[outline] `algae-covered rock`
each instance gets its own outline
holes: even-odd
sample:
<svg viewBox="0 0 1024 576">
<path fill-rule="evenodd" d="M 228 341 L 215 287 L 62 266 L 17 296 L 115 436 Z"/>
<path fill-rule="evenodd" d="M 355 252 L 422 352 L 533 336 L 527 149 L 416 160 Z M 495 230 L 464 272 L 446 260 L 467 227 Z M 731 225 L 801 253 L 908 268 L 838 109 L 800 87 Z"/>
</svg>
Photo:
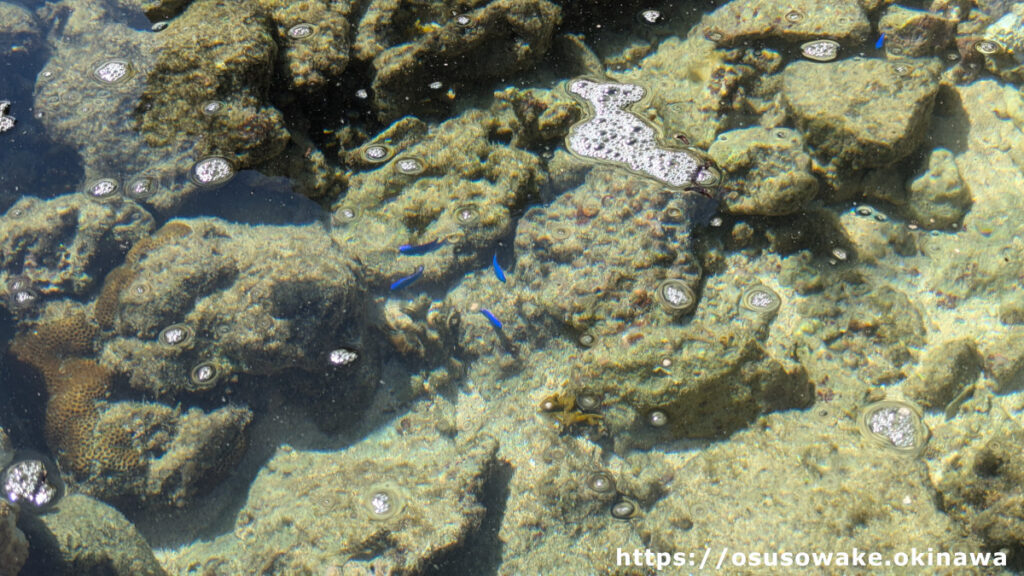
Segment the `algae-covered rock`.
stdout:
<svg viewBox="0 0 1024 576">
<path fill-rule="evenodd" d="M 941 409 L 947 406 L 966 388 L 973 385 L 981 374 L 983 361 L 974 342 L 966 337 L 944 342 L 926 352 L 921 360 L 919 372 L 906 383 L 903 389 L 904 393 L 927 409 Z"/>
<path fill-rule="evenodd" d="M 816 406 L 813 411 L 766 415 L 760 425 L 734 435 L 729 442 L 717 443 L 691 455 L 684 468 L 675 475 L 671 491 L 637 522 L 639 530 L 652 535 L 649 546 L 657 550 L 682 550 L 703 542 L 731 539 L 738 548 L 755 549 L 769 538 L 780 552 L 813 548 L 818 541 L 843 542 L 850 547 L 842 552 L 849 555 L 852 549 L 878 551 L 884 557 L 911 549 L 923 539 L 942 551 L 959 555 L 957 573 L 980 575 L 989 573 L 985 568 L 971 568 L 967 554 L 989 549 L 977 537 L 965 533 L 943 510 L 924 463 L 871 445 L 859 439 L 855 429 L 837 407 Z M 733 565 L 728 573 L 745 576 L 765 574 L 764 566 Z M 879 568 L 872 573 L 895 575 L 906 570 Z M 775 527 L 768 536 L 758 527 L 769 521 Z"/>
<path fill-rule="evenodd" d="M 1017 552 L 1024 544 L 1024 502 L 1019 489 L 1024 479 L 1024 464 L 1019 447 L 1024 440 L 1024 432 L 1001 429 L 984 439 L 979 439 L 960 449 L 958 454 L 945 460 L 956 465 L 945 465 L 937 487 L 942 497 L 943 506 L 952 517 L 968 526 L 991 549 L 1007 548 Z"/>
<path fill-rule="evenodd" d="M 0 576 L 18 576 L 29 555 L 29 544 L 24 534 L 16 525 L 18 515 L 13 505 L 9 504 L 6 500 L 0 499 Z"/>
<path fill-rule="evenodd" d="M 986 373 L 995 383 L 995 387 L 998 392 L 1005 393 L 1021 389 L 1024 385 L 1024 350 L 1019 345 L 1020 339 L 1024 337 L 1024 329 L 1016 326 L 1009 326 L 1006 330 L 1000 333 L 982 348 L 982 353 L 985 359 L 984 365 Z"/>
<path fill-rule="evenodd" d="M 718 326 L 712 338 L 700 327 L 669 327 L 646 331 L 643 339 L 625 347 L 618 339 L 605 339 L 582 355 L 577 367 L 579 375 L 573 389 L 578 393 L 598 394 L 605 406 L 603 423 L 625 445 L 685 438 L 704 438 L 725 436 L 747 425 L 763 413 L 808 405 L 813 394 L 805 370 L 796 365 L 782 363 L 771 357 L 756 337 L 756 332 L 737 330 L 735 326 Z"/>
<path fill-rule="evenodd" d="M 73 494 L 63 499 L 55 510 L 33 518 L 24 525 L 32 543 L 32 552 L 26 568 L 27 573 L 60 576 L 75 576 L 83 574 L 107 574 L 113 576 L 162 576 L 166 574 L 155 558 L 150 547 L 134 527 L 120 512 L 101 502 L 81 494 Z"/>
<path fill-rule="evenodd" d="M 991 42 L 993 45 L 975 45 L 974 49 L 984 54 L 987 68 L 1007 82 L 1019 84 L 1024 78 L 1024 19 L 1024 4 L 1015 1 L 1002 16 L 985 30 L 983 41 Z"/>
<path fill-rule="evenodd" d="M 958 20 L 936 13 L 910 9 L 895 4 L 887 7 L 878 24 L 878 31 L 885 35 L 884 48 L 887 54 L 894 57 L 917 57 L 943 54 L 955 37 Z"/>
<path fill-rule="evenodd" d="M 337 2 L 328 2 L 320 0 L 307 0 L 303 2 L 279 2 L 264 0 L 258 4 L 273 20 L 275 27 L 275 38 L 279 46 L 278 60 L 291 89 L 303 92 L 310 92 L 324 89 L 330 80 L 341 76 L 349 63 L 350 29 L 349 18 L 355 3 L 347 1 Z"/>
<path fill-rule="evenodd" d="M 103 272 L 109 259 L 149 233 L 154 225 L 152 215 L 133 202 L 98 203 L 83 193 L 60 196 L 49 200 L 27 196 L 15 203 L 0 219 L 0 285 L 10 290 L 13 279 L 22 277 L 28 280 L 29 287 L 43 299 L 64 295 L 81 296 L 96 288 L 99 273 Z M 12 306 L 11 299 L 5 298 L 2 304 Z"/>
<path fill-rule="evenodd" d="M 769 38 L 780 38 L 795 42 L 826 37 L 858 44 L 870 35 L 870 23 L 858 0 L 844 0 L 824 3 L 813 0 L 792 0 L 785 2 L 765 2 L 761 0 L 734 0 L 723 5 L 703 19 L 701 25 L 707 38 L 728 46 Z"/>
<path fill-rule="evenodd" d="M 403 116 L 413 105 L 419 114 L 447 109 L 451 102 L 444 89 L 444 84 L 461 86 L 504 77 L 529 68 L 548 51 L 555 29 L 561 19 L 561 7 L 546 0 L 495 0 L 461 14 L 446 11 L 432 15 L 444 22 L 435 27 L 407 28 L 403 39 L 401 27 L 391 26 L 391 38 L 381 37 L 381 18 L 389 25 L 402 2 L 381 2 L 379 7 L 385 14 L 375 14 L 376 26 L 365 19 L 359 24 L 363 42 L 357 42 L 357 53 L 361 58 L 371 57 L 375 75 L 372 83 L 380 116 L 387 121 Z M 441 89 L 431 88 L 431 83 L 442 82 Z"/>
<path fill-rule="evenodd" d="M 114 336 L 104 343 L 100 362 L 117 372 L 129 373 L 132 386 L 158 394 L 201 393 L 217 385 L 198 381 L 194 368 L 210 363 L 223 375 L 242 373 L 266 375 L 298 370 L 321 374 L 327 368 L 330 351 L 348 347 L 366 356 L 343 372 L 353 394 L 376 381 L 375 348 L 365 336 L 364 286 L 352 254 L 337 250 L 319 225 L 299 227 L 245 226 L 214 219 L 195 219 L 168 223 L 150 242 L 137 245 L 117 273 L 110 276 L 95 306 L 99 323 L 114 328 Z M 160 335 L 161 331 L 180 324 L 189 334 L 171 342 Z"/>
<path fill-rule="evenodd" d="M 926 331 L 921 308 L 903 292 L 892 286 L 871 281 L 860 272 L 851 269 L 838 274 L 825 276 L 818 279 L 821 285 L 798 304 L 799 314 L 808 320 L 804 331 L 808 339 L 806 345 L 815 351 L 824 345 L 833 353 L 849 359 L 849 368 L 856 368 L 861 382 L 871 384 L 892 384 L 908 376 L 908 367 L 915 359 L 915 351 L 924 345 Z"/>
<path fill-rule="evenodd" d="M 718 136 L 708 151 L 728 177 L 730 190 L 722 196 L 727 211 L 733 214 L 776 216 L 794 213 L 802 209 L 817 194 L 818 182 L 810 171 L 811 159 L 804 149 L 802 137 L 797 131 L 784 128 L 754 128 L 729 131 Z"/>
<path fill-rule="evenodd" d="M 233 531 L 208 542 L 200 541 L 163 556 L 166 567 L 177 574 L 193 566 L 202 566 L 206 574 L 222 576 L 250 573 L 255 565 L 262 571 L 291 574 L 382 570 L 387 573 L 420 573 L 466 539 L 478 527 L 483 516 L 482 490 L 495 463 L 496 442 L 489 437 L 449 438 L 438 431 L 445 426 L 434 416 L 420 412 L 409 415 L 401 433 L 395 426 L 339 452 L 300 451 L 284 445 L 266 465 L 249 489 L 247 501 L 237 515 Z"/>
<path fill-rule="evenodd" d="M 335 203 L 331 241 L 360 261 L 364 283 L 383 288 L 423 267 L 423 281 L 448 281 L 456 272 L 477 266 L 482 259 L 491 259 L 497 241 L 511 232 L 514 212 L 536 197 L 547 175 L 537 155 L 492 141 L 492 134 L 508 134 L 514 117 L 493 115 L 475 109 L 432 128 L 413 118 L 403 119 L 349 157 L 365 169 L 351 176 L 349 193 Z M 402 245 L 421 247 L 420 254 L 410 255 L 398 252 Z M 383 152 L 383 158 L 366 160 L 367 150 Z"/>
<path fill-rule="evenodd" d="M 289 137 L 282 114 L 267 102 L 266 97 L 278 49 L 270 32 L 267 17 L 242 3 L 223 3 L 212 0 L 200 0 L 193 3 L 175 20 L 175 24 L 159 34 L 160 44 L 156 57 L 146 75 L 146 85 L 136 109 L 138 126 L 148 145 L 156 149 L 179 147 L 195 161 L 209 155 L 224 156 L 238 168 L 253 167 L 282 153 Z M 214 111 L 207 105 L 211 102 L 220 103 Z M 188 166 L 174 166 L 184 174 Z"/>
<path fill-rule="evenodd" d="M 40 40 L 38 24 L 33 14 L 28 10 L 20 5 L 8 2 L 0 2 L 0 58 L 11 56 L 15 54 L 15 47 L 19 47 L 23 50 L 33 48 Z"/>
<path fill-rule="evenodd" d="M 634 322 L 662 323 L 692 311 L 698 302 L 695 295 L 701 272 L 693 246 L 693 231 L 708 209 L 709 199 L 694 193 L 673 191 L 650 180 L 633 176 L 623 170 L 601 167 L 591 170 L 582 186 L 563 194 L 545 209 L 530 209 L 520 222 L 516 237 L 517 276 L 529 279 L 524 287 L 536 313 L 546 315 L 576 332 L 589 332 L 596 336 L 618 332 Z M 690 291 L 689 301 L 676 308 L 663 305 L 658 294 L 667 278 L 683 283 L 683 291 Z"/>
<path fill-rule="evenodd" d="M 823 163 L 856 169 L 884 166 L 906 157 L 921 144 L 928 126 L 935 97 L 938 91 L 938 63 L 925 61 L 889 61 L 873 59 L 849 59 L 828 63 L 802 61 L 789 64 L 783 73 L 783 94 L 788 107 L 814 153 Z"/>
<path fill-rule="evenodd" d="M 952 152 L 941 148 L 932 151 L 926 171 L 908 184 L 908 212 L 915 222 L 925 229 L 946 229 L 962 221 L 972 202 L 971 196 L 959 174 Z"/>
</svg>

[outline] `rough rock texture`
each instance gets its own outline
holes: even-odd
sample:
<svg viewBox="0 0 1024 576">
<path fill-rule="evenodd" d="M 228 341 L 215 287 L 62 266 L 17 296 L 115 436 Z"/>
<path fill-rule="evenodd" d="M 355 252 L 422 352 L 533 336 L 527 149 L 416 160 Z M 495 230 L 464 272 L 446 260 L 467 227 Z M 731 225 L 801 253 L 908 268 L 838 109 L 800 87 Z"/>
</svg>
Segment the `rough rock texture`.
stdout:
<svg viewBox="0 0 1024 576">
<path fill-rule="evenodd" d="M 726 175 L 729 189 L 723 196 L 726 211 L 733 214 L 775 216 L 790 214 L 798 211 L 814 198 L 818 188 L 818 181 L 811 172 L 811 158 L 805 151 L 801 134 L 791 129 L 755 127 L 723 133 L 717 137 L 709 152 Z"/>
<path fill-rule="evenodd" d="M 138 102 L 136 116 L 146 143 L 156 151 L 178 147 L 195 162 L 206 155 L 223 155 L 240 168 L 253 167 L 282 153 L 289 137 L 282 113 L 265 101 L 278 48 L 270 32 L 266 17 L 243 4 L 198 0 L 176 19 L 175 24 L 158 36 L 162 41 L 146 78 L 146 84 Z M 220 101 L 223 105 L 215 114 L 203 108 L 209 101 Z"/>
<path fill-rule="evenodd" d="M 110 275 L 96 306 L 98 320 L 113 327 L 116 335 L 104 343 L 100 362 L 114 371 L 129 374 L 132 386 L 158 394 L 176 394 L 190 389 L 190 370 L 204 361 L 216 364 L 223 373 L 274 374 L 292 369 L 324 371 L 328 353 L 343 346 L 372 353 L 374 348 L 365 339 L 365 308 L 358 304 L 364 290 L 356 266 L 348 255 L 338 252 L 319 225 L 303 227 L 252 227 L 211 219 L 169 222 L 146 244 L 138 244 L 118 273 Z M 166 327 L 183 322 L 195 332 L 191 344 L 171 348 L 157 341 L 159 332 Z M 347 374 L 356 389 L 376 381 L 371 361 L 357 363 Z M 116 313 L 111 319 L 99 312 L 108 308 Z"/>
<path fill-rule="evenodd" d="M 605 347 L 622 347 L 620 339 L 606 339 L 582 355 L 576 367 L 579 375 L 572 387 L 577 396 L 584 393 L 597 394 L 605 406 L 603 423 L 612 435 L 623 441 L 626 430 L 642 444 L 684 438 L 723 437 L 747 425 L 764 412 L 805 407 L 811 402 L 812 388 L 804 370 L 796 364 L 785 364 L 771 357 L 752 331 L 729 332 L 721 325 L 711 334 L 699 322 L 692 328 L 670 328 L 646 331 L 644 338 L 620 353 L 612 352 Z M 660 412 L 668 421 L 664 424 L 652 422 L 654 412 Z M 614 361 L 601 360 L 613 357 Z"/>
<path fill-rule="evenodd" d="M 909 182 L 907 210 L 914 222 L 926 229 L 947 229 L 961 222 L 972 203 L 971 196 L 960 175 L 952 153 L 948 150 L 940 148 L 932 151 L 926 171 Z"/>
<path fill-rule="evenodd" d="M 71 194 L 48 200 L 25 196 L 12 206 L 0 220 L 0 285 L 9 288 L 14 277 L 25 277 L 43 300 L 69 296 L 82 296 L 97 288 L 97 273 L 104 273 L 109 259 L 147 235 L 154 227 L 153 218 L 143 209 L 133 202 L 102 204 L 93 201 L 84 194 Z M 1 304 L 11 306 L 6 297 Z"/>
<path fill-rule="evenodd" d="M 44 320 L 16 338 L 10 350 L 21 361 L 36 368 L 43 378 L 47 397 L 45 428 L 46 441 L 67 470 L 80 480 L 80 490 L 104 498 L 135 503 L 147 502 L 155 506 L 184 506 L 197 494 L 210 488 L 237 463 L 246 447 L 245 430 L 252 416 L 248 408 L 226 407 L 206 413 L 197 409 L 183 413 L 181 409 L 151 402 L 116 402 L 111 397 L 114 387 L 114 373 L 96 362 L 92 356 L 99 329 L 81 312 L 56 305 L 47 308 Z"/>
<path fill-rule="evenodd" d="M 399 118 L 414 106 L 418 113 L 447 108 L 450 104 L 444 90 L 432 89 L 429 84 L 436 81 L 459 87 L 528 69 L 549 49 L 555 29 L 561 19 L 559 6 L 545 0 L 495 0 L 460 15 L 470 20 L 465 25 L 446 12 L 443 25 L 418 31 L 408 42 L 394 45 L 380 32 L 387 27 L 364 19 L 360 24 L 361 42 L 357 42 L 357 56 L 365 58 L 371 55 L 375 73 L 373 85 L 380 116 L 387 121 Z M 385 13 L 373 15 L 389 23 L 397 15 L 390 13 L 406 7 L 400 2 L 378 2 Z"/>
<path fill-rule="evenodd" d="M 929 123 L 935 96 L 938 91 L 938 64 L 925 62 L 891 62 L 875 59 L 848 59 L 831 63 L 797 62 L 788 65 L 783 74 L 783 94 L 788 107 L 816 156 L 826 165 L 856 169 L 883 166 L 904 158 L 920 145 Z M 870 84 L 871 90 L 863 89 Z"/>
<path fill-rule="evenodd" d="M 506 113 L 498 117 L 479 110 L 471 111 L 428 130 L 427 124 L 409 117 L 396 123 L 366 146 L 387 145 L 393 156 L 385 163 L 371 164 L 354 153 L 350 161 L 361 163 L 363 170 L 352 176 L 350 192 L 335 204 L 331 238 L 336 245 L 359 259 L 366 285 L 383 288 L 423 266 L 423 280 L 436 283 L 492 257 L 497 241 L 511 231 L 513 212 L 537 196 L 546 176 L 539 158 L 529 152 L 493 141 L 510 136 L 520 121 L 504 107 Z M 404 255 L 397 252 L 401 245 L 422 245 L 440 241 L 438 248 L 422 255 Z M 405 158 L 419 162 L 423 172 L 406 175 L 397 169 Z"/>
<path fill-rule="evenodd" d="M 350 17 L 355 3 L 350 1 L 330 2 L 319 0 L 309 0 L 302 2 L 276 2 L 265 0 L 259 3 L 262 10 L 270 16 L 275 26 L 274 34 L 278 47 L 278 64 L 289 83 L 289 88 L 302 92 L 312 92 L 325 89 L 330 80 L 340 77 L 348 65 L 351 40 Z M 299 25 L 312 25 L 312 33 L 304 37 Z"/>
<path fill-rule="evenodd" d="M 661 282 L 667 278 L 681 279 L 692 288 L 699 282 L 700 270 L 693 248 L 693 230 L 711 201 L 695 193 L 672 191 L 652 181 L 615 168 L 596 167 L 591 170 L 582 186 L 563 194 L 543 210 L 531 208 L 521 220 L 516 235 L 517 274 L 529 279 L 523 298 L 531 302 L 524 329 L 543 314 L 577 333 L 590 332 L 597 336 L 621 331 L 633 323 L 666 322 L 675 315 L 661 307 L 655 295 Z M 512 310 L 498 305 L 499 312 L 512 314 Z"/>
<path fill-rule="evenodd" d="M 56 576 L 76 576 L 84 574 L 104 574 L 114 576 L 165 576 L 165 572 L 155 558 L 149 546 L 135 528 L 120 512 L 109 506 L 82 494 L 72 494 L 63 499 L 55 510 L 32 518 L 24 526 L 32 542 L 32 555 L 25 569 L 27 574 L 44 574 Z"/>
<path fill-rule="evenodd" d="M 846 0 L 824 3 L 813 0 L 794 0 L 786 2 L 762 2 L 758 0 L 737 0 L 725 4 L 704 18 L 701 24 L 705 37 L 728 46 L 769 38 L 780 38 L 792 41 L 812 40 L 824 37 L 855 43 L 862 41 L 870 34 L 870 23 L 858 0 Z"/>
<path fill-rule="evenodd" d="M 1019 489 L 1024 479 L 1024 461 L 1021 457 L 1019 447 L 1024 440 L 1024 432 L 1002 428 L 983 439 L 976 439 L 958 451 L 956 458 L 949 458 L 937 487 L 941 495 L 943 506 L 952 517 L 965 524 L 991 549 L 1007 548 L 1016 556 L 1024 545 L 1024 501 Z"/>
<path fill-rule="evenodd" d="M 32 12 L 17 4 L 6 2 L 0 2 L 0 58 L 9 57 L 15 55 L 14 46 L 20 46 L 26 49 L 34 48 L 40 40 L 38 24 Z"/>
<path fill-rule="evenodd" d="M 192 566 L 201 566 L 205 574 L 223 576 L 247 573 L 355 573 L 359 570 L 393 573 L 420 573 L 445 552 L 458 546 L 478 527 L 485 510 L 479 499 L 495 462 L 496 441 L 488 437 L 450 437 L 455 425 L 439 410 L 409 414 L 400 432 L 395 426 L 339 452 L 302 452 L 287 446 L 280 448 L 253 483 L 244 507 L 238 512 L 233 532 L 207 542 L 199 542 L 164 555 L 162 559 L 173 573 L 182 573 Z M 374 497 L 384 491 L 391 509 L 386 514 L 374 514 Z"/>
<path fill-rule="evenodd" d="M 942 54 L 948 49 L 954 38 L 958 20 L 930 12 L 909 9 L 899 5 L 890 5 L 885 11 L 878 24 L 878 31 L 885 35 L 884 46 L 887 55 L 894 57 L 918 57 Z"/>
<path fill-rule="evenodd" d="M 29 554 L 29 544 L 24 534 L 16 525 L 17 513 L 14 507 L 5 500 L 0 499 L 0 576 L 17 576 L 28 558 Z"/>
<path fill-rule="evenodd" d="M 983 361 L 974 342 L 966 337 L 944 342 L 930 349 L 921 359 L 919 371 L 904 385 L 903 390 L 905 394 L 926 409 L 943 409 L 968 386 L 972 386 L 981 374 Z"/>
</svg>

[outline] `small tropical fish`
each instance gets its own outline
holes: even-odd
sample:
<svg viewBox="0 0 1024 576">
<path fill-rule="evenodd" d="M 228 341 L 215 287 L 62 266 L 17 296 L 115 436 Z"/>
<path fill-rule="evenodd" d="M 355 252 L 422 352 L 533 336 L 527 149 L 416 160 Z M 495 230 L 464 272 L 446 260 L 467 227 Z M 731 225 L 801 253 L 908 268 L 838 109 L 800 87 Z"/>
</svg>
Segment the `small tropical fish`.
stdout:
<svg viewBox="0 0 1024 576">
<path fill-rule="evenodd" d="M 496 276 L 502 283 L 506 283 L 506 278 L 505 274 L 498 261 L 497 251 L 495 253 L 492 260 L 493 269 Z"/>
<path fill-rule="evenodd" d="M 390 290 L 393 291 L 400 290 L 407 287 L 417 281 L 422 276 L 424 268 L 421 264 L 413 274 L 399 279 L 390 285 Z"/>
<path fill-rule="evenodd" d="M 886 34 L 882 33 L 877 40 L 875 44 L 875 49 L 881 49 L 884 45 L 885 35 Z"/>
<path fill-rule="evenodd" d="M 499 331 L 503 330 L 503 325 L 499 319 L 491 312 L 487 309 L 480 309 L 481 314 L 485 316 L 494 328 Z"/>
<path fill-rule="evenodd" d="M 422 255 L 427 254 L 436 250 L 443 246 L 445 242 L 445 238 L 439 238 L 427 243 L 416 245 L 403 245 L 398 248 L 399 252 L 404 255 Z"/>
</svg>

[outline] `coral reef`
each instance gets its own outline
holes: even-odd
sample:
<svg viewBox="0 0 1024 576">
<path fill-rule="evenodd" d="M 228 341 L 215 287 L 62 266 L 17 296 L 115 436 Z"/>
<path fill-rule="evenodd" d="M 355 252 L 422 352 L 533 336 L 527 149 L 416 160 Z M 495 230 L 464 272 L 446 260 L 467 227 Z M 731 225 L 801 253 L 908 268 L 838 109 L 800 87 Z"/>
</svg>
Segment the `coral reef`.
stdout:
<svg viewBox="0 0 1024 576">
<path fill-rule="evenodd" d="M 180 417 L 180 410 L 154 403 L 110 402 L 114 373 L 91 358 L 99 330 L 80 310 L 37 325 L 32 331 L 21 335 L 11 344 L 11 350 L 21 361 L 34 367 L 42 374 L 48 395 L 45 428 L 47 442 L 68 470 L 78 477 L 82 491 L 113 500 L 136 499 L 159 505 L 184 505 L 197 493 L 208 488 L 237 462 L 245 448 L 245 429 L 251 417 L 248 409 L 227 407 L 206 414 L 196 410 Z"/>
</svg>

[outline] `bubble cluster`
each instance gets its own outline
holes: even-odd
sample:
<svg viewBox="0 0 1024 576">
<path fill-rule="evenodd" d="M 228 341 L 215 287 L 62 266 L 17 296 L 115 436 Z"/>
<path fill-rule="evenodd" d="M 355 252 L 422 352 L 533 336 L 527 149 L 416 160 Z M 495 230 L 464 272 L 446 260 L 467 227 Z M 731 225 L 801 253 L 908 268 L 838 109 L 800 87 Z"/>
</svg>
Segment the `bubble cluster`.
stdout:
<svg viewBox="0 0 1024 576">
<path fill-rule="evenodd" d="M 14 127 L 16 119 L 8 115 L 7 115 L 10 105 L 9 101 L 3 100 L 5 101 L 0 101 L 0 133 L 6 132 Z"/>
<path fill-rule="evenodd" d="M 587 488 L 596 493 L 601 494 L 606 494 L 614 492 L 616 487 L 615 482 L 612 476 L 606 472 L 595 472 L 590 474 L 586 481 Z"/>
<path fill-rule="evenodd" d="M 622 499 L 614 503 L 610 509 L 610 513 L 614 518 L 622 520 L 627 520 L 636 516 L 638 508 L 637 504 L 629 498 L 623 498 Z"/>
<path fill-rule="evenodd" d="M 223 157 L 219 156 L 210 156 L 200 160 L 194 164 L 190 172 L 190 178 L 196 184 L 202 186 L 214 186 L 222 184 L 233 178 L 235 174 L 235 170 L 230 161 Z"/>
<path fill-rule="evenodd" d="M 101 178 L 91 183 L 86 187 L 85 192 L 89 198 L 98 202 L 109 202 L 118 198 L 120 186 L 117 180 L 110 178 Z"/>
<path fill-rule="evenodd" d="M 134 73 L 131 63 L 126 60 L 120 59 L 113 59 L 102 62 L 93 69 L 93 77 L 100 82 L 106 84 L 110 85 L 119 83 L 131 78 Z"/>
<path fill-rule="evenodd" d="M 222 111 L 224 107 L 224 102 L 217 100 L 212 100 L 206 102 L 202 105 L 201 110 L 204 115 L 211 116 L 216 114 Z"/>
<path fill-rule="evenodd" d="M 377 164 L 385 162 L 389 160 L 393 156 L 394 152 L 391 147 L 381 144 L 370 144 L 360 148 L 360 156 L 364 161 Z"/>
<path fill-rule="evenodd" d="M 472 226 L 479 220 L 480 216 L 479 210 L 475 206 L 469 205 L 464 205 L 457 208 L 455 212 L 455 216 L 457 223 L 461 226 Z"/>
<path fill-rule="evenodd" d="M 417 157 L 401 157 L 396 160 L 394 165 L 397 172 L 407 175 L 419 175 L 425 171 L 425 163 Z"/>
<path fill-rule="evenodd" d="M 862 434 L 874 444 L 906 455 L 918 455 L 927 443 L 929 433 L 922 421 L 922 415 L 919 408 L 901 400 L 885 400 L 867 406 L 862 412 L 859 425 Z"/>
<path fill-rule="evenodd" d="M 691 310 L 696 305 L 696 297 L 692 289 L 688 284 L 679 279 L 666 279 L 659 284 L 656 293 L 657 298 L 661 305 L 670 312 L 683 312 Z"/>
<path fill-rule="evenodd" d="M 39 294 L 33 287 L 30 279 L 25 276 L 15 276 L 10 279 L 8 283 L 8 301 L 9 305 L 12 310 L 25 310 L 34 306 L 39 301 Z"/>
<path fill-rule="evenodd" d="M 55 464 L 41 456 L 34 455 L 16 461 L 5 468 L 0 476 L 0 484 L 4 498 L 10 502 L 26 506 L 30 509 L 39 511 L 47 509 L 55 505 L 64 494 L 64 486 Z"/>
<path fill-rule="evenodd" d="M 343 206 L 334 211 L 333 221 L 335 225 L 343 225 L 356 220 L 358 216 L 358 212 L 352 207 Z"/>
<path fill-rule="evenodd" d="M 1003 51 L 1003 47 L 997 42 L 990 40 L 981 40 L 974 43 L 973 46 L 974 50 L 979 53 L 985 55 L 992 55 L 1000 53 Z"/>
<path fill-rule="evenodd" d="M 398 514 L 404 507 L 404 499 L 397 489 L 389 485 L 373 487 L 367 494 L 365 498 L 365 507 L 371 519 L 379 521 L 387 520 Z"/>
<path fill-rule="evenodd" d="M 313 35 L 316 30 L 312 24 L 306 23 L 301 23 L 295 25 L 288 29 L 287 35 L 290 39 L 299 40 L 307 38 Z"/>
<path fill-rule="evenodd" d="M 141 176 L 135 178 L 129 182 L 125 189 L 125 195 L 134 200 L 140 200 L 148 198 L 154 195 L 157 190 L 157 184 L 154 179 L 146 176 Z"/>
<path fill-rule="evenodd" d="M 835 41 L 826 39 L 809 41 L 801 45 L 801 51 L 804 57 L 816 61 L 825 62 L 834 60 L 838 56 L 839 43 Z"/>
<path fill-rule="evenodd" d="M 189 388 L 195 391 L 203 391 L 211 389 L 220 380 L 221 372 L 217 365 L 211 362 L 204 362 L 195 366 L 190 372 L 190 381 L 192 386 Z"/>
<path fill-rule="evenodd" d="M 672 149 L 659 146 L 656 129 L 644 119 L 625 108 L 643 99 L 646 89 L 634 84 L 602 83 L 586 79 L 575 79 L 567 85 L 568 92 L 588 106 L 589 112 L 582 121 L 573 126 L 566 140 L 567 148 L 573 153 L 583 158 L 625 167 L 635 173 L 652 178 L 668 186 L 685 189 L 696 186 L 708 188 L 717 186 L 721 181 L 721 173 L 710 158 L 691 149 Z"/>
<path fill-rule="evenodd" d="M 640 22 L 651 25 L 659 24 L 665 21 L 665 17 L 663 13 L 655 9 L 644 9 L 637 15 Z"/>
<path fill-rule="evenodd" d="M 332 366 L 337 367 L 348 366 L 356 362 L 359 358 L 358 352 L 350 348 L 339 348 L 328 352 L 328 363 Z"/>
<path fill-rule="evenodd" d="M 185 324 L 173 324 L 163 329 L 158 336 L 158 342 L 163 346 L 173 348 L 183 348 L 191 344 L 194 337 L 194 332 L 191 327 Z"/>
<path fill-rule="evenodd" d="M 742 295 L 740 301 L 740 306 L 745 309 L 756 313 L 762 316 L 772 316 L 777 312 L 781 305 L 781 299 L 775 292 L 768 288 L 763 286 L 756 286 L 746 290 Z"/>
</svg>

